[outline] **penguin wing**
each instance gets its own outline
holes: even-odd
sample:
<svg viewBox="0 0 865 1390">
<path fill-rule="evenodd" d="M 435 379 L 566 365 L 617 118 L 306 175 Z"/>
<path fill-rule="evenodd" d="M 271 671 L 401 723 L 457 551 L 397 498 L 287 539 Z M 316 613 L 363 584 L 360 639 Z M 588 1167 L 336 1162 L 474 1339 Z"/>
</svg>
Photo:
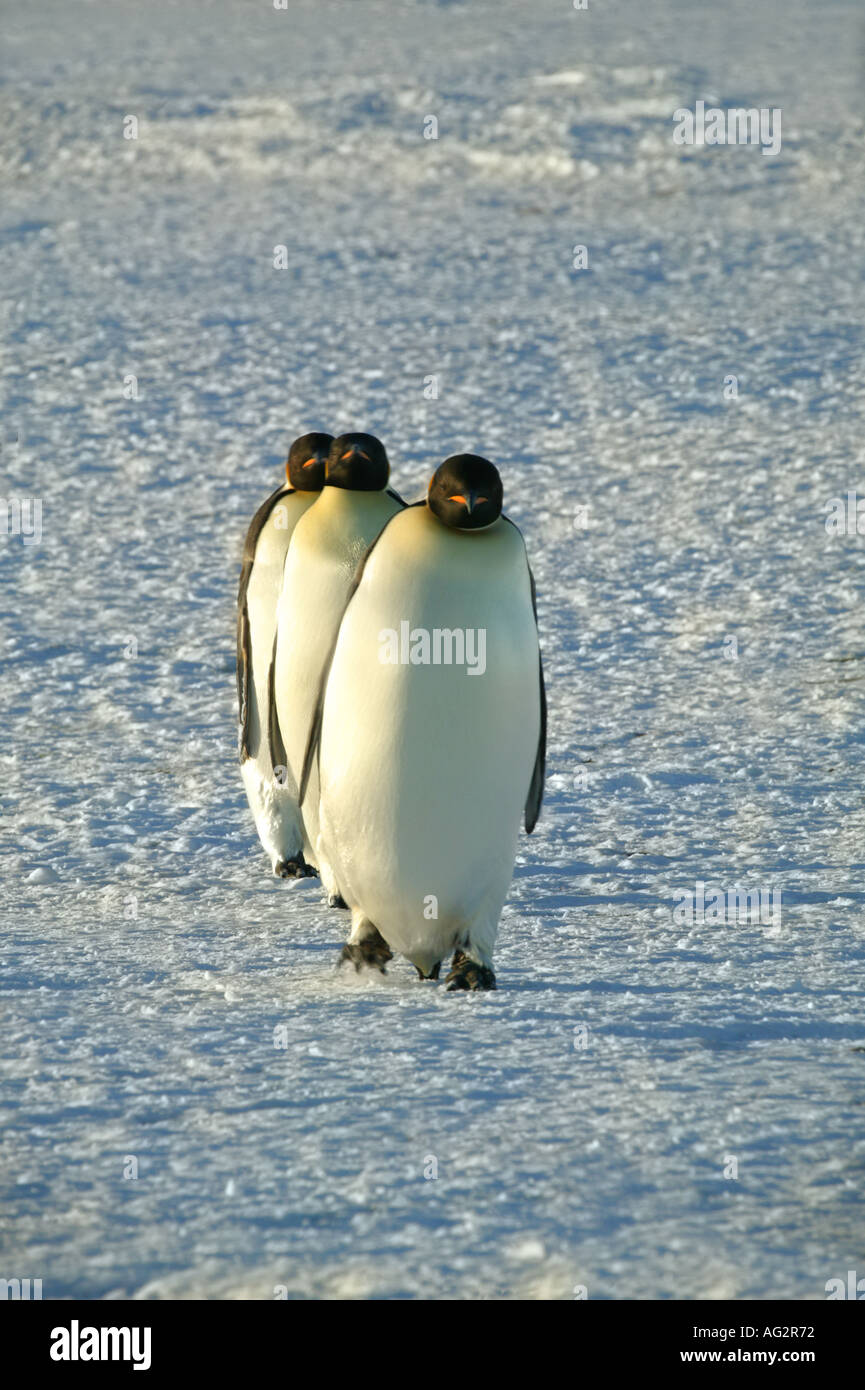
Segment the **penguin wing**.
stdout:
<svg viewBox="0 0 865 1390">
<path fill-rule="evenodd" d="M 246 593 L 254 563 L 256 548 L 260 534 L 274 507 L 282 497 L 290 495 L 296 490 L 292 487 L 283 484 L 272 493 L 254 514 L 245 538 L 238 596 L 238 609 L 245 603 Z"/>
<path fill-rule="evenodd" d="M 267 718 L 267 728 L 271 765 L 274 770 L 287 767 L 287 757 L 279 723 L 275 695 L 275 670 L 278 633 L 278 628 L 274 638 L 271 660 L 268 673 L 267 697 L 268 701 Z"/>
<path fill-rule="evenodd" d="M 361 582 L 365 568 L 371 554 L 392 521 L 399 513 L 394 513 L 365 552 L 357 567 L 322 673 L 306 748 L 299 787 L 298 804 L 302 808 L 314 760 L 319 752 L 322 728 L 325 693 L 342 625 L 348 608 Z M 426 505 L 425 500 L 409 504 L 404 503 L 397 495 L 388 490 L 389 494 L 402 503 L 403 507 Z"/>
<path fill-rule="evenodd" d="M 538 743 L 533 770 L 524 810 L 524 821 L 526 832 L 531 834 L 537 823 L 543 796 L 546 758 L 547 706 L 540 642 L 538 648 L 538 666 L 540 713 L 540 726 Z M 531 567 L 526 559 L 531 592 L 532 607 L 537 631 L 537 603 L 536 586 Z M 514 522 L 502 514 L 502 518 L 519 531 Z"/>
<path fill-rule="evenodd" d="M 251 676 L 251 652 L 250 629 L 247 605 L 245 599 L 238 613 L 237 632 L 237 682 L 240 735 L 240 758 L 242 763 L 250 757 L 249 740 L 250 710 L 249 705 L 249 687 Z"/>
<path fill-rule="evenodd" d="M 547 708 L 542 658 L 539 644 L 538 661 L 540 708 L 540 731 L 534 767 L 524 811 L 525 828 L 527 833 L 532 833 L 537 822 L 542 802 L 545 776 L 547 720 Z M 537 628 L 537 612 L 536 587 L 533 574 L 529 566 L 529 575 L 531 586 L 532 604 Z"/>
<path fill-rule="evenodd" d="M 393 489 L 387 487 L 386 494 L 394 500 L 398 502 L 404 508 L 408 505 L 402 497 Z"/>
<path fill-rule="evenodd" d="M 240 732 L 240 748 L 241 762 L 250 756 L 248 747 L 250 707 L 249 686 L 252 675 L 251 643 L 247 596 L 248 587 L 254 564 L 256 547 L 262 529 L 278 500 L 294 491 L 292 487 L 280 486 L 257 510 L 248 529 L 244 544 L 242 565 L 238 589 L 237 648 L 237 686 Z"/>
</svg>

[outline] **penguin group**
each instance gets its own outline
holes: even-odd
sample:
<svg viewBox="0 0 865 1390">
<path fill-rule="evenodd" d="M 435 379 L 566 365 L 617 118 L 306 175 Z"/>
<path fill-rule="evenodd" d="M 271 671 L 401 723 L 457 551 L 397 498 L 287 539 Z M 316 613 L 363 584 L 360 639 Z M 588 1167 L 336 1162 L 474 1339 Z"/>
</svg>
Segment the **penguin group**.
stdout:
<svg viewBox="0 0 865 1390">
<path fill-rule="evenodd" d="M 288 453 L 285 482 L 257 509 L 246 536 L 238 597 L 237 660 L 240 765 L 258 835 L 276 875 L 290 879 L 319 875 L 330 906 L 349 910 L 352 925 L 339 961 L 383 971 L 396 951 L 409 959 L 422 980 L 437 980 L 446 958 L 448 990 L 494 990 L 493 951 L 500 917 L 513 873 L 521 818 L 530 834 L 539 816 L 545 772 L 546 702 L 538 636 L 535 585 L 521 531 L 504 514 L 502 480 L 494 464 L 475 454 L 455 454 L 435 469 L 423 500 L 408 505 L 389 485 L 390 467 L 384 445 L 372 435 L 308 433 L 295 440 Z"/>
</svg>

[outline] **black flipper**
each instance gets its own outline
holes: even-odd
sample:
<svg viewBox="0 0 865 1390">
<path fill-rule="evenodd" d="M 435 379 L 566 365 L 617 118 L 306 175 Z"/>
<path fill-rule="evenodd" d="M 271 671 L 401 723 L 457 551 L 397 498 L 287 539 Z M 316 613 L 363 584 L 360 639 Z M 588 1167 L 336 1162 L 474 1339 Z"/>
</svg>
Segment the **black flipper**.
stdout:
<svg viewBox="0 0 865 1390">
<path fill-rule="evenodd" d="M 545 774 L 547 722 L 547 707 L 542 659 L 539 642 L 539 663 L 540 729 L 535 761 L 524 810 L 524 821 L 526 832 L 531 834 L 537 822 L 543 797 Z M 537 630 L 537 605 L 535 580 L 527 559 L 527 565 L 530 582 L 532 606 Z M 515 523 L 502 514 L 502 519 L 519 531 Z"/>
<path fill-rule="evenodd" d="M 545 776 L 547 719 L 547 708 L 542 659 L 539 646 L 539 659 L 538 663 L 540 706 L 540 725 L 539 738 L 534 767 L 524 811 L 525 832 L 531 834 L 537 822 L 542 802 Z M 529 566 L 529 572 L 533 610 L 537 628 L 537 608 L 535 579 Z"/>
<path fill-rule="evenodd" d="M 249 686 L 251 675 L 251 661 L 250 632 L 247 603 L 245 597 L 238 614 L 237 641 L 237 677 L 240 730 L 240 760 L 244 763 L 251 755 L 249 745 L 250 715 Z"/>
<path fill-rule="evenodd" d="M 268 698 L 267 725 L 271 766 L 275 773 L 278 768 L 287 769 L 287 757 L 280 728 L 275 697 L 275 673 L 276 651 L 278 636 L 278 630 L 275 634 L 272 655 L 268 675 Z"/>
<path fill-rule="evenodd" d="M 360 584 L 368 560 L 382 536 L 395 517 L 402 514 L 398 512 L 385 523 L 378 535 L 368 548 L 359 563 L 346 599 L 327 659 L 324 664 L 306 748 L 299 788 L 298 804 L 302 807 L 305 797 L 314 760 L 319 751 L 323 717 L 324 697 L 342 623 L 349 605 Z M 425 500 L 403 506 L 426 506 Z M 396 498 L 395 493 L 388 493 Z"/>
<path fill-rule="evenodd" d="M 238 612 L 237 627 L 237 685 L 240 734 L 240 756 L 242 762 L 250 757 L 249 742 L 249 725 L 250 711 L 249 688 L 252 677 L 251 643 L 247 598 L 247 591 L 254 563 L 256 547 L 262 529 L 278 501 L 295 491 L 291 486 L 282 485 L 271 494 L 255 513 L 245 538 L 237 601 Z"/>
</svg>

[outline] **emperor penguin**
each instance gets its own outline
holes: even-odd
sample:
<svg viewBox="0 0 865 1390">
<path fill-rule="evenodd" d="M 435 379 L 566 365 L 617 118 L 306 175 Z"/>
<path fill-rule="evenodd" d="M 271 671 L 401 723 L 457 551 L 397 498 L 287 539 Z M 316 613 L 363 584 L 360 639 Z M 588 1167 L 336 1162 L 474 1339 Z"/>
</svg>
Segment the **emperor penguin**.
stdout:
<svg viewBox="0 0 865 1390">
<path fill-rule="evenodd" d="M 434 473 L 426 499 L 393 516 L 368 552 L 354 584 L 322 684 L 301 778 L 300 793 L 305 821 L 311 823 L 306 798 L 318 796 L 319 838 L 313 854 L 329 863 L 352 915 L 352 927 L 340 960 L 383 967 L 395 951 L 407 956 L 422 978 L 438 979 L 441 960 L 453 953 L 448 990 L 494 990 L 493 953 L 499 918 L 512 878 L 521 815 L 530 834 L 539 816 L 545 771 L 546 701 L 537 627 L 535 588 L 521 531 L 502 513 L 502 483 L 496 467 L 482 457 L 465 453 L 447 459 Z"/>
<path fill-rule="evenodd" d="M 238 595 L 237 662 L 241 773 L 261 843 L 271 860 L 274 874 L 285 877 L 304 877 L 309 871 L 303 857 L 303 837 L 295 790 L 274 776 L 270 745 L 271 711 L 270 679 L 277 611 L 286 553 L 296 524 L 318 497 L 324 484 L 325 464 L 333 436 L 317 432 L 304 435 L 292 443 L 286 465 L 286 480 L 256 511 L 246 536 Z"/>
<path fill-rule="evenodd" d="M 271 749 L 275 762 L 283 764 L 290 786 L 297 788 L 323 673 L 358 565 L 386 522 L 406 505 L 397 493 L 388 488 L 389 462 L 382 443 L 369 434 L 348 432 L 332 442 L 325 465 L 324 486 L 317 501 L 298 522 L 287 553 L 277 615 L 273 689 L 276 718 Z M 331 906 L 345 906 L 338 882 L 318 847 L 318 799 L 315 785 L 303 817 L 303 850 L 306 860 L 317 867 Z"/>
</svg>

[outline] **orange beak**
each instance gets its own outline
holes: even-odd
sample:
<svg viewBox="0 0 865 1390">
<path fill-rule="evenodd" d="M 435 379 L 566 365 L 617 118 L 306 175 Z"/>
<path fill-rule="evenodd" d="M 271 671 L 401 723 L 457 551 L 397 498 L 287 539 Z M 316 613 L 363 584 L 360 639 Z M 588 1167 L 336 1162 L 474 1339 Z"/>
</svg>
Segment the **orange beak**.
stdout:
<svg viewBox="0 0 865 1390">
<path fill-rule="evenodd" d="M 472 513 L 476 505 L 489 500 L 483 496 L 478 496 L 472 491 L 470 491 L 468 499 L 462 494 L 451 495 L 448 500 L 463 503 L 469 513 Z"/>
</svg>

